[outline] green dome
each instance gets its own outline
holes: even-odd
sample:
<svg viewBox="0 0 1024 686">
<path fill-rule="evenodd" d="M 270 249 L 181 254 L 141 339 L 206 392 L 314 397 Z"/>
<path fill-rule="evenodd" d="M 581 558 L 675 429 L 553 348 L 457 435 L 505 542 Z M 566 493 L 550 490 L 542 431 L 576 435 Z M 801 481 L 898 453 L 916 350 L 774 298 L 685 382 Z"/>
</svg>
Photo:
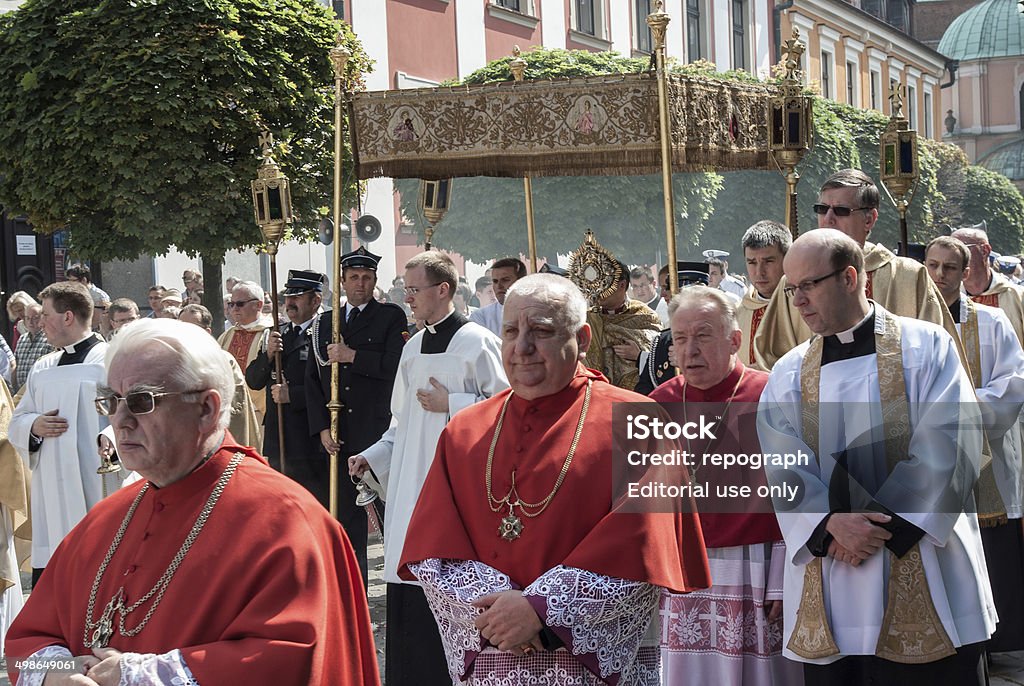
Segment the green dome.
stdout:
<svg viewBox="0 0 1024 686">
<path fill-rule="evenodd" d="M 978 162 L 979 165 L 991 171 L 1000 173 L 1012 180 L 1024 179 L 1024 138 L 1022 138 L 1002 145 L 991 152 Z"/>
<path fill-rule="evenodd" d="M 1024 16 L 1019 13 L 1017 0 L 987 0 L 965 12 L 953 21 L 945 32 L 938 46 L 938 51 L 947 57 L 961 61 L 1024 55 Z"/>
</svg>

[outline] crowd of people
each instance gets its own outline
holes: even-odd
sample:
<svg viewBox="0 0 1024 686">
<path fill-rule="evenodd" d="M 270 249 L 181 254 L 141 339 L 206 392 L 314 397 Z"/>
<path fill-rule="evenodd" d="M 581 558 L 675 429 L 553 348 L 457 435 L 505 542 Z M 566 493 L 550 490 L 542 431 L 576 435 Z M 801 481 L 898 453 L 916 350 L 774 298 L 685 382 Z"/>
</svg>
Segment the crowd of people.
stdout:
<svg viewBox="0 0 1024 686">
<path fill-rule="evenodd" d="M 430 250 L 411 259 L 385 292 L 376 279 L 380 258 L 361 246 L 340 260 L 342 307 L 331 310 L 327 276 L 311 270 L 289 271 L 275 323 L 269 294 L 254 282 L 229 278 L 225 293 L 226 331 L 215 340 L 200 273 L 185 271 L 182 290 L 154 286 L 147 294 L 149 315 L 129 298 L 110 299 L 80 266 L 38 294 L 16 293 L 6 304 L 15 327 L 0 395 L 0 614 L 9 673 L 17 684 L 380 684 L 366 595 L 368 531 L 379 510 L 362 507 L 369 490 L 383 500 L 384 580 L 387 584 L 385 684 L 539 684 L 860 686 L 910 680 L 959 686 L 988 684 L 988 654 L 1024 649 L 1024 423 L 1024 304 L 1019 259 L 995 255 L 982 224 L 944 232 L 906 258 L 871 240 L 881 197 L 865 173 L 847 168 L 825 181 L 813 207 L 819 228 L 797 236 L 768 218 L 746 229 L 740 246 L 746 277 L 731 274 L 725 249 L 655 270 L 623 263 L 589 236 L 566 269 L 549 266 L 532 275 L 518 257 L 498 258 L 472 287 L 446 255 Z M 626 428 L 626 413 L 709 427 L 707 435 L 636 437 Z M 669 477 L 686 489 L 670 498 L 635 498 L 631 486 L 652 486 Z M 19 546 L 30 541 L 32 591 L 22 607 Z M 688 456 L 629 471 L 626 454 Z M 759 456 L 743 468 L 725 466 L 715 455 Z"/>
</svg>

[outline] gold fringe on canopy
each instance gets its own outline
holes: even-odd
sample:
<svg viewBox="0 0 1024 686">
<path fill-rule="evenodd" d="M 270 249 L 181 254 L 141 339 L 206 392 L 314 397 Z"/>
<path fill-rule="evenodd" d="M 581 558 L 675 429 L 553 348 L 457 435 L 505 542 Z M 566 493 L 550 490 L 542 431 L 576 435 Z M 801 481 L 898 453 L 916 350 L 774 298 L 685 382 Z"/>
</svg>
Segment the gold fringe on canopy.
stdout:
<svg viewBox="0 0 1024 686">
<path fill-rule="evenodd" d="M 363 179 L 377 177 L 436 179 L 480 175 L 497 177 L 655 174 L 661 171 L 658 117 L 657 81 L 653 74 L 645 73 L 571 79 L 516 82 L 441 88 L 355 93 L 352 104 L 353 138 L 358 175 Z M 768 135 L 768 103 L 775 90 L 766 86 L 669 75 L 669 95 L 673 137 L 673 171 L 681 172 L 771 168 Z"/>
</svg>

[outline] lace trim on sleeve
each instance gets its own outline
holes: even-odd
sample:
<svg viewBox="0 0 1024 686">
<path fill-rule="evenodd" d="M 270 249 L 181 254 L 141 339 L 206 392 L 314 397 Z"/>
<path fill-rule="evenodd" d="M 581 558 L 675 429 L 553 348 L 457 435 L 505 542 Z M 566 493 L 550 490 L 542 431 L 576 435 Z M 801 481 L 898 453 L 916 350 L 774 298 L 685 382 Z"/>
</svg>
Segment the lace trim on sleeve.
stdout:
<svg viewBox="0 0 1024 686">
<path fill-rule="evenodd" d="M 482 610 L 471 605 L 473 601 L 485 595 L 513 589 L 508 576 L 481 562 L 432 558 L 408 565 L 409 569 L 421 583 L 431 610 L 435 617 L 445 649 L 449 671 L 454 683 L 464 680 L 469 665 L 482 648 L 481 634 L 473 622 Z"/>
<path fill-rule="evenodd" d="M 119 686 L 199 686 L 185 662 L 180 650 L 175 649 L 167 653 L 155 654 L 123 653 L 120 660 L 121 676 Z"/>
<path fill-rule="evenodd" d="M 639 667 L 637 660 L 638 651 L 658 602 L 660 589 L 650 584 L 614 578 L 580 569 L 560 565 L 545 573 L 524 590 L 524 597 L 536 597 L 544 603 L 543 622 L 562 636 L 574 655 L 580 657 L 585 664 L 596 662 L 598 676 L 610 683 L 620 681 L 615 676 L 621 675 L 622 683 L 633 683 L 633 674 Z"/>
<path fill-rule="evenodd" d="M 60 661 L 65 663 L 73 659 L 73 655 L 67 647 L 58 645 L 50 645 L 37 651 L 22 662 L 27 665 L 38 665 L 38 667 L 25 668 L 20 671 L 16 686 L 41 686 L 47 674 L 47 669 L 43 668 L 43 664 L 49 661 Z"/>
</svg>

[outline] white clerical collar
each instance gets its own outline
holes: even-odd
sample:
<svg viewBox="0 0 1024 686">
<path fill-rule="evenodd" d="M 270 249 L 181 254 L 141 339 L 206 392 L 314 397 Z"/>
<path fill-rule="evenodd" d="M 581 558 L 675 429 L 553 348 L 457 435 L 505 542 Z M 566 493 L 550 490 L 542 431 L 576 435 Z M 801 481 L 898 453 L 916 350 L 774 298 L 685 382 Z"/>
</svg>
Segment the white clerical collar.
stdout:
<svg viewBox="0 0 1024 686">
<path fill-rule="evenodd" d="M 836 336 L 840 343 L 845 344 L 851 344 L 854 340 L 854 332 L 864 324 L 874 313 L 874 308 L 873 304 L 870 304 L 867 314 L 856 324 L 852 327 L 844 331 L 836 333 Z"/>
<path fill-rule="evenodd" d="M 447 315 L 440 320 L 432 324 L 428 324 L 424 322 L 425 327 L 428 332 L 432 334 L 437 334 L 436 328 L 442 324 L 454 314 L 455 314 L 455 310 L 453 308 Z"/>
<path fill-rule="evenodd" d="M 65 352 L 70 355 L 76 353 L 76 347 L 85 341 L 90 339 L 94 337 L 94 332 L 90 332 L 82 338 L 77 341 L 73 344 L 69 346 L 65 346 L 61 349 Z"/>
</svg>

